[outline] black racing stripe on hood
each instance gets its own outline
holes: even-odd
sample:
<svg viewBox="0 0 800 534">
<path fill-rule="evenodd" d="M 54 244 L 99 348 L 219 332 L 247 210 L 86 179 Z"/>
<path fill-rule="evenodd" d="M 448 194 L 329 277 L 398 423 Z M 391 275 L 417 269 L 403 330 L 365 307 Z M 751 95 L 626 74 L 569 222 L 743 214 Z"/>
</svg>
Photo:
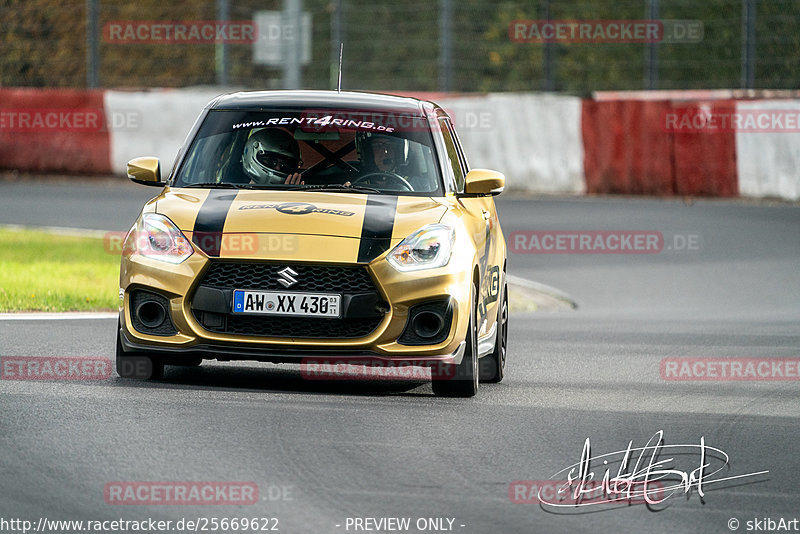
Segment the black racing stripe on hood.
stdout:
<svg viewBox="0 0 800 534">
<path fill-rule="evenodd" d="M 398 196 L 379 196 L 369 195 L 367 199 L 357 262 L 366 264 L 390 248 L 398 200 Z"/>
<path fill-rule="evenodd" d="M 192 242 L 208 255 L 214 257 L 219 257 L 223 230 L 231 206 L 237 194 L 236 192 L 215 190 L 210 190 L 197 215 L 194 226 L 192 238 Z"/>
</svg>

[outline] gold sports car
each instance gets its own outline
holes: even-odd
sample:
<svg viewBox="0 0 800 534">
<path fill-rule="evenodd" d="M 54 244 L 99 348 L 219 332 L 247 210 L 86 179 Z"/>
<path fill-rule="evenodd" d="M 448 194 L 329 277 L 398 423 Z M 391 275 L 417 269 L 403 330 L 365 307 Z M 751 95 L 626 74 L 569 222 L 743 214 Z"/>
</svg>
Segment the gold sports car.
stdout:
<svg viewBox="0 0 800 534">
<path fill-rule="evenodd" d="M 157 158 L 141 157 L 128 163 L 128 175 L 134 182 L 163 188 L 159 195 L 147 203 L 125 239 L 121 264 L 116 370 L 122 378 L 161 378 L 165 365 L 200 365 L 204 359 L 297 363 L 307 370 L 342 362 L 364 366 L 429 368 L 436 395 L 475 396 L 479 382 L 499 382 L 504 376 L 507 334 L 506 246 L 492 197 L 504 190 L 505 176 L 497 171 L 470 169 L 450 117 L 435 103 L 402 97 L 352 92 L 320 91 L 261 91 L 219 96 L 205 107 L 165 179 Z"/>
</svg>

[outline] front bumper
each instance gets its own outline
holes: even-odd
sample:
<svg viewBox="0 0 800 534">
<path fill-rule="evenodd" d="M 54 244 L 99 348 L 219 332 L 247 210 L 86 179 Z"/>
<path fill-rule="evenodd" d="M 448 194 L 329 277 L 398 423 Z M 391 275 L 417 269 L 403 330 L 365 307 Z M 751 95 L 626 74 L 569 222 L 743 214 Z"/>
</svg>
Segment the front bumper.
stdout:
<svg viewBox="0 0 800 534">
<path fill-rule="evenodd" d="M 206 327 L 194 301 L 204 275 L 217 260 L 196 252 L 182 264 L 171 265 L 135 254 L 122 257 L 120 287 L 120 340 L 125 351 L 163 354 L 166 358 L 195 357 L 223 360 L 250 360 L 299 363 L 305 358 L 332 357 L 343 359 L 406 362 L 412 365 L 425 365 L 429 363 L 460 363 L 469 317 L 468 309 L 471 274 L 468 269 L 458 270 L 452 266 L 466 264 L 452 261 L 447 267 L 414 273 L 398 273 L 382 257 L 361 268 L 366 269 L 384 308 L 375 328 L 366 335 L 346 338 L 331 337 L 315 338 L 298 335 L 283 337 L 220 332 Z M 398 342 L 408 322 L 410 308 L 418 304 L 449 298 L 452 311 L 452 321 L 447 335 L 439 343 L 410 345 Z M 138 289 L 153 292 L 164 297 L 168 303 L 167 314 L 177 332 L 171 335 L 155 335 L 142 332 L 135 327 L 131 311 L 131 293 Z M 282 264 L 310 265 L 337 265 L 323 262 L 282 262 Z M 255 263 L 266 263 L 253 260 L 246 260 Z"/>
<path fill-rule="evenodd" d="M 438 364 L 457 364 L 461 362 L 466 345 L 464 341 L 458 343 L 455 352 L 433 356 L 413 357 L 396 355 L 388 356 L 369 351 L 338 349 L 333 350 L 300 348 L 295 346 L 276 346 L 265 349 L 254 348 L 243 344 L 229 345 L 220 345 L 201 343 L 193 344 L 191 348 L 142 344 L 131 341 L 124 329 L 120 327 L 120 341 L 125 352 L 146 352 L 150 355 L 158 355 L 173 361 L 192 358 L 215 359 L 220 361 L 247 360 L 275 363 L 304 363 L 308 361 L 347 361 L 360 364 L 367 364 L 371 362 L 377 364 L 385 363 L 426 366 Z"/>
</svg>

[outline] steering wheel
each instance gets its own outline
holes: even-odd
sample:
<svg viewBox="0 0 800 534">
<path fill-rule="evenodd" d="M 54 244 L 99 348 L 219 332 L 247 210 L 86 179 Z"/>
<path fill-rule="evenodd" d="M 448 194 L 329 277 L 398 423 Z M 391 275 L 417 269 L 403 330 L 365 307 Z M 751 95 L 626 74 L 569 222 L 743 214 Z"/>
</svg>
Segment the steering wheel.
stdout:
<svg viewBox="0 0 800 534">
<path fill-rule="evenodd" d="M 403 177 L 393 172 L 383 171 L 378 171 L 376 172 L 372 172 L 364 175 L 351 181 L 351 185 L 355 186 L 362 182 L 369 182 L 370 179 L 374 177 L 382 177 L 398 185 L 403 189 L 400 190 L 413 191 L 413 186 Z"/>
</svg>

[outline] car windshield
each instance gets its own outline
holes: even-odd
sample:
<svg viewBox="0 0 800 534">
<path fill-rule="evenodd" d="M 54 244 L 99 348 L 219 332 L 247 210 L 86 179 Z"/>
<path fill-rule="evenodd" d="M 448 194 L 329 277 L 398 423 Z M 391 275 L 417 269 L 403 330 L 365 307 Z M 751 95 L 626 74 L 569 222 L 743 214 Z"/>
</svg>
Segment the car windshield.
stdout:
<svg viewBox="0 0 800 534">
<path fill-rule="evenodd" d="M 230 187 L 375 192 L 394 194 L 435 194 L 443 191 L 429 124 L 426 117 L 361 111 L 348 111 L 279 109 L 269 111 L 211 110 L 200 127 L 172 183 L 176 187 Z"/>
</svg>

